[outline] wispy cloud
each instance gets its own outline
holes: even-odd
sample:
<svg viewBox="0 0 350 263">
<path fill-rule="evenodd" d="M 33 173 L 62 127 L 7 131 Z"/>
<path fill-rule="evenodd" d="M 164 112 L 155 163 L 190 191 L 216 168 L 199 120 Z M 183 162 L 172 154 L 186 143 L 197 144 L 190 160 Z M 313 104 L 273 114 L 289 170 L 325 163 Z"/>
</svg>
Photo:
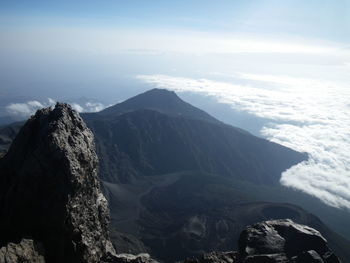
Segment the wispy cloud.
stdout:
<svg viewBox="0 0 350 263">
<path fill-rule="evenodd" d="M 235 73 L 236 82 L 240 83 L 237 79 L 244 80 L 245 85 L 201 79 L 182 78 L 163 75 L 140 75 L 138 78 L 157 87 L 170 89 L 180 92 L 194 92 L 214 97 L 220 102 L 228 104 L 234 109 L 247 112 L 256 116 L 270 120 L 261 131 L 262 135 L 270 140 L 300 151 L 309 152 L 310 159 L 291 168 L 282 174 L 281 183 L 287 186 L 299 189 L 317 197 L 328 204 L 337 207 L 346 207 L 350 209 L 350 162 L 349 158 L 350 138 L 350 90 L 346 83 L 324 82 L 315 79 L 297 78 L 286 76 L 263 75 Z"/>
</svg>

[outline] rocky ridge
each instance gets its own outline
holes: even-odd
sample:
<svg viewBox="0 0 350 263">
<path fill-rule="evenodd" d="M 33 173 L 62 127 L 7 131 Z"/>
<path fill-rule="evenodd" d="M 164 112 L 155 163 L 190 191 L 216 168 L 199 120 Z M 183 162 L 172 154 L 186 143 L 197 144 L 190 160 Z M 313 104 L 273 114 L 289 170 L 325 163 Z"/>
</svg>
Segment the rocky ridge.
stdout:
<svg viewBox="0 0 350 263">
<path fill-rule="evenodd" d="M 66 104 L 58 104 L 53 109 L 49 108 L 40 110 L 26 123 L 17 136 L 7 154 L 0 162 L 1 177 L 0 188 L 0 244 L 5 245 L 9 242 L 17 242 L 23 238 L 28 236 L 42 243 L 45 250 L 45 259 L 49 262 L 99 262 L 102 257 L 108 253 L 115 253 L 108 235 L 109 211 L 107 202 L 101 191 L 97 172 L 98 162 L 92 133 L 86 126 L 81 117 Z"/>
</svg>

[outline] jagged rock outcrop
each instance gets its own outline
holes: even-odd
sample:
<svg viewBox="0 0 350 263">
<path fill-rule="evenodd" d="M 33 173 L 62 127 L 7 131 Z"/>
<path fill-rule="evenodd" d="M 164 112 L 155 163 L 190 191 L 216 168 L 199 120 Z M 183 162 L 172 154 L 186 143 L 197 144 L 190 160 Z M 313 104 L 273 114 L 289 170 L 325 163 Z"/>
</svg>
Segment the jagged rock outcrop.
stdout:
<svg viewBox="0 0 350 263">
<path fill-rule="evenodd" d="M 244 259 L 243 262 L 327 262 L 340 262 L 328 247 L 326 239 L 316 230 L 307 226 L 302 225 L 295 223 L 292 220 L 286 219 L 284 220 L 275 220 L 258 223 L 248 227 L 241 234 L 239 240 L 239 249 L 240 257 Z M 314 261 L 309 261 L 311 257 Z"/>
<path fill-rule="evenodd" d="M 97 173 L 98 161 L 95 151 L 93 136 L 81 118 L 69 105 L 58 103 L 54 109 L 48 108 L 40 110 L 28 120 L 15 139 L 6 156 L 0 160 L 0 247 L 5 246 L 10 242 L 17 242 L 24 237 L 30 237 L 34 240 L 42 243 L 45 250 L 45 262 L 99 262 L 102 256 L 115 253 L 108 236 L 109 211 L 107 202 L 100 189 L 100 185 Z"/>
<path fill-rule="evenodd" d="M 289 219 L 275 220 L 261 222 L 248 227 L 241 233 L 238 243 L 239 248 L 239 252 L 214 252 L 202 255 L 199 259 L 186 259 L 184 263 L 272 263 L 315 263 L 319 262 L 330 263 L 339 263 L 341 262 L 333 252 L 328 247 L 327 242 L 319 232 L 314 229 L 307 226 L 298 224 Z"/>
<path fill-rule="evenodd" d="M 45 263 L 44 254 L 42 244 L 36 242 L 30 239 L 22 239 L 20 243 L 16 244 L 10 243 L 0 249 L 0 262 L 11 263 Z"/>
</svg>

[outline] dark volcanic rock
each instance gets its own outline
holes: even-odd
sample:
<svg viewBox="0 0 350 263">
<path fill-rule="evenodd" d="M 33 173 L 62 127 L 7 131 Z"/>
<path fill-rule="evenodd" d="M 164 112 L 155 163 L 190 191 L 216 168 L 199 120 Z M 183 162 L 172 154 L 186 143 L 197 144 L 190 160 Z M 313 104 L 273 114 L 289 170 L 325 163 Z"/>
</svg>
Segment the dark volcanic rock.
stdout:
<svg viewBox="0 0 350 263">
<path fill-rule="evenodd" d="M 335 256 L 328 247 L 327 242 L 318 231 L 310 227 L 294 223 L 294 222 L 288 219 L 280 220 L 267 221 L 250 226 L 242 232 L 239 241 L 239 253 L 244 262 L 292 262 L 292 258 L 295 258 L 300 261 L 295 262 L 323 262 L 321 261 L 314 261 L 318 258 L 325 259 L 331 255 Z M 271 261 L 261 261 L 260 258 L 264 255 L 268 255 L 269 258 L 274 255 L 275 259 Z M 302 261 L 304 258 L 311 258 L 310 261 Z M 281 258 L 286 256 L 288 260 Z M 340 262 L 340 260 L 336 258 L 336 262 Z"/>
<path fill-rule="evenodd" d="M 17 242 L 27 235 L 43 243 L 47 262 L 99 262 L 100 258 L 109 251 L 114 252 L 108 236 L 108 230 L 109 212 L 106 199 L 101 192 L 97 172 L 98 160 L 95 151 L 93 136 L 78 114 L 65 104 L 57 104 L 54 109 L 49 108 L 40 110 L 25 124 L 14 141 L 6 156 L 0 160 L 0 246 L 4 246 L 9 242 Z"/>
<path fill-rule="evenodd" d="M 16 244 L 12 243 L 7 244 L 7 246 L 0 248 L 0 262 L 3 263 L 19 263 L 17 262 L 26 263 L 45 263 L 44 254 L 42 244 L 36 242 L 30 239 L 22 239 L 20 243 Z"/>
</svg>

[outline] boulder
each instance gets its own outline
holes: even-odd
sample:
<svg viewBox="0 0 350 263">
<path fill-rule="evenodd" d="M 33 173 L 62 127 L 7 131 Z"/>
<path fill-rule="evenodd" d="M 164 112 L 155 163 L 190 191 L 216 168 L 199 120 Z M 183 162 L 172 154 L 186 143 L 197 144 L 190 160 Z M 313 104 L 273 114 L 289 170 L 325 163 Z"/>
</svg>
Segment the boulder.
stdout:
<svg viewBox="0 0 350 263">
<path fill-rule="evenodd" d="M 334 262 L 341 262 L 332 252 L 329 248 L 326 239 L 316 230 L 307 226 L 298 224 L 289 219 L 280 219 L 276 220 L 266 221 L 249 226 L 241 233 L 238 244 L 239 248 L 239 253 L 242 261 L 247 262 L 264 262 L 262 261 L 251 261 L 256 259 L 257 260 L 262 257 L 267 257 L 273 261 L 267 261 L 268 262 L 292 262 L 292 258 L 301 262 L 307 262 L 307 261 L 301 261 L 305 258 L 311 258 L 315 261 L 308 261 L 310 262 L 322 262 L 328 258 L 333 257 Z M 281 259 L 281 255 L 285 255 L 286 259 Z"/>
</svg>

